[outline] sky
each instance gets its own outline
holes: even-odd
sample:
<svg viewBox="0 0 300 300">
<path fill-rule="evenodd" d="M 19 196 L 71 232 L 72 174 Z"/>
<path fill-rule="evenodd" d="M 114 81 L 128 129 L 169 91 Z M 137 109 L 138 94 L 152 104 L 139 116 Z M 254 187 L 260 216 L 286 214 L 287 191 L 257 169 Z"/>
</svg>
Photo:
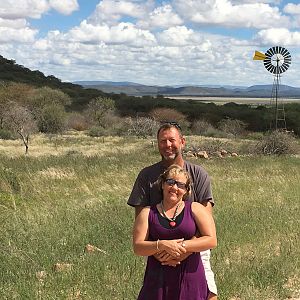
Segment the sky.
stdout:
<svg viewBox="0 0 300 300">
<path fill-rule="evenodd" d="M 8 0 L 0 2 L 0 55 L 32 70 L 39 70 L 47 76 L 52 75 L 64 81 L 126 81 L 149 85 L 170 86 L 185 85 L 223 85 L 246 86 L 273 83 L 273 75 L 265 69 L 262 61 L 252 60 L 255 49 L 263 53 L 273 46 L 282 46 L 290 52 L 292 59 L 290 67 L 281 77 L 281 83 L 300 88 L 300 1 L 290 0 L 147 0 Z"/>
</svg>

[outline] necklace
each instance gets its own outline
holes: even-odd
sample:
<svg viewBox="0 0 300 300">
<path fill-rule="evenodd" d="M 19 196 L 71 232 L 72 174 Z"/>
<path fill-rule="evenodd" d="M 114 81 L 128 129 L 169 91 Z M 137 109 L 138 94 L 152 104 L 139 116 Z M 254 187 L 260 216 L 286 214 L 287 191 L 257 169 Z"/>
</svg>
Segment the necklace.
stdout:
<svg viewBox="0 0 300 300">
<path fill-rule="evenodd" d="M 169 224 L 171 227 L 175 227 L 176 226 L 176 222 L 175 221 L 178 215 L 178 210 L 182 204 L 182 201 L 179 201 L 181 202 L 177 204 L 173 217 L 171 217 L 171 218 L 167 216 L 165 211 L 164 209 L 163 202 L 162 200 L 161 205 L 162 213 L 165 218 L 169 220 Z"/>
</svg>

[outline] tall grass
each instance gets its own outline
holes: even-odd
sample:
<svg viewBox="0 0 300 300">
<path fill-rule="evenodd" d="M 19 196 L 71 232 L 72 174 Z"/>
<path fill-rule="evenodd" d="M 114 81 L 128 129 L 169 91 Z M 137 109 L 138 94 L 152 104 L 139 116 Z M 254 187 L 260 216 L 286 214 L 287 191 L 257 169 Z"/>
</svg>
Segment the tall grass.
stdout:
<svg viewBox="0 0 300 300">
<path fill-rule="evenodd" d="M 133 209 L 127 206 L 126 202 L 136 175 L 141 168 L 160 159 L 155 149 L 148 140 L 117 138 L 95 139 L 81 136 L 51 139 L 40 137 L 32 141 L 34 150 L 27 158 L 18 153 L 6 152 L 0 158 L 0 257 L 1 299 L 135 299 L 141 286 L 145 263 L 143 259 L 134 255 L 131 249 L 131 231 L 133 219 Z M 214 211 L 218 232 L 219 245 L 212 253 L 212 263 L 220 294 L 219 299 L 287 299 L 300 297 L 300 262 L 299 222 L 300 170 L 299 158 L 293 157 L 246 157 L 199 161 L 211 174 L 216 205 Z M 55 263 L 70 263 L 70 269 L 59 272 L 54 269 Z M 95 245 L 101 250 L 90 254 L 84 250 L 87 244 Z M 56 149 L 51 156 L 48 149 Z"/>
</svg>

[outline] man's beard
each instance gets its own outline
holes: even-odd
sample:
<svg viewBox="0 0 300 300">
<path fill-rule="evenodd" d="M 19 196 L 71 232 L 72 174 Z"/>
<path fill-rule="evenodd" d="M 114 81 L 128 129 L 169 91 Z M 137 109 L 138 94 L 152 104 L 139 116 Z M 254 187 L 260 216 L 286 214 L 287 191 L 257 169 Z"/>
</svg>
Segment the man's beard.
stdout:
<svg viewBox="0 0 300 300">
<path fill-rule="evenodd" d="M 172 161 L 174 160 L 179 156 L 180 152 L 181 151 L 178 151 L 170 155 L 166 156 L 167 155 L 163 156 L 162 154 L 163 159 L 166 161 Z"/>
</svg>

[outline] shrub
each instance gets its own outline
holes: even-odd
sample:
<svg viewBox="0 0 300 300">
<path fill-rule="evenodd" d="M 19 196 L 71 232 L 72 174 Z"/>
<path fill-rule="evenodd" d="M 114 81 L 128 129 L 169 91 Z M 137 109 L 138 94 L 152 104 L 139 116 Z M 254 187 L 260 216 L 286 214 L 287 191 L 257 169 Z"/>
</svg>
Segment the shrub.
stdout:
<svg viewBox="0 0 300 300">
<path fill-rule="evenodd" d="M 37 116 L 37 121 L 39 130 L 44 133 L 58 133 L 62 132 L 65 128 L 66 122 L 66 114 L 63 106 L 58 104 L 48 104 L 50 105 L 45 105 L 39 112 Z"/>
<path fill-rule="evenodd" d="M 127 123 L 129 127 L 128 135 L 132 135 L 136 135 L 134 136 L 145 138 L 149 136 L 154 136 L 156 133 L 159 126 L 158 122 L 150 118 L 144 117 L 137 117 L 133 119 L 131 118 L 127 118 Z"/>
<path fill-rule="evenodd" d="M 161 123 L 165 121 L 174 121 L 178 122 L 183 130 L 184 131 L 186 131 L 190 124 L 191 123 L 186 120 L 186 116 L 182 113 L 176 110 L 177 109 L 167 108 L 155 108 L 157 109 L 153 109 L 149 114 L 150 117 L 152 118 L 156 121 Z"/>
<path fill-rule="evenodd" d="M 83 131 L 88 129 L 89 128 L 89 124 L 86 118 L 80 114 L 78 113 L 73 113 L 68 116 L 67 125 L 67 126 L 69 129 L 73 129 L 77 131 Z"/>
<path fill-rule="evenodd" d="M 214 137 L 225 137 L 226 135 L 226 134 L 218 129 L 215 128 L 212 124 L 205 120 L 198 120 L 194 122 L 191 129 L 192 133 L 193 134 L 205 136 Z"/>
<path fill-rule="evenodd" d="M 225 132 L 226 134 L 231 135 L 234 137 L 236 137 L 242 135 L 245 131 L 246 125 L 247 124 L 242 121 L 235 119 L 224 119 L 219 122 L 219 126 L 218 126 L 220 130 Z"/>
<path fill-rule="evenodd" d="M 270 155 L 274 155 L 293 154 L 297 152 L 298 150 L 298 145 L 296 140 L 294 136 L 293 135 L 286 132 L 276 130 L 266 134 L 257 144 L 256 146 L 256 150 L 259 154 Z"/>
<path fill-rule="evenodd" d="M 92 137 L 97 137 L 108 136 L 107 130 L 102 127 L 98 126 L 94 126 L 90 128 L 87 134 Z"/>
<path fill-rule="evenodd" d="M 0 139 L 7 140 L 13 140 L 17 139 L 16 133 L 15 135 L 12 131 L 5 129 L 0 129 Z"/>
</svg>

